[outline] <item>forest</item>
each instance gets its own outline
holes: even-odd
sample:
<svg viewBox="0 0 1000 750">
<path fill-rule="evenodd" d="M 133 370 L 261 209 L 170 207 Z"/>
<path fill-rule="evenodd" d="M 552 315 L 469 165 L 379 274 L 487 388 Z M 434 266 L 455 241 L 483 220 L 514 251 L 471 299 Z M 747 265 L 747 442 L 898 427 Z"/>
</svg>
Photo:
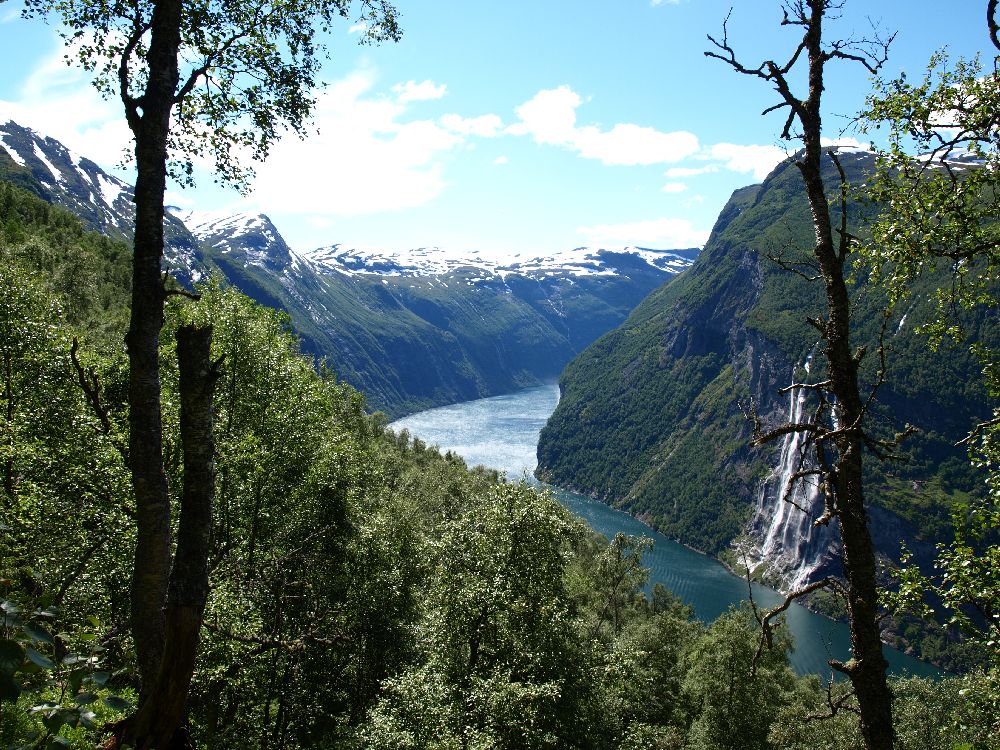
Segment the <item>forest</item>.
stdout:
<svg viewBox="0 0 1000 750">
<path fill-rule="evenodd" d="M 196 747 L 522 748 L 861 747 L 854 715 L 846 711 L 827 723 L 807 720 L 827 707 L 827 687 L 816 677 L 797 677 L 787 665 L 787 636 L 751 670 L 760 630 L 749 608 L 737 609 L 707 626 L 661 586 L 646 595 L 641 538 L 599 539 L 552 498 L 442 454 L 365 413 L 362 396 L 303 358 L 284 318 L 233 291 L 209 283 L 198 302 L 177 295 L 168 307 L 163 339 L 165 455 L 172 486 L 181 485 L 175 331 L 192 320 L 213 320 L 213 358 L 225 357 L 215 400 L 217 493 L 209 565 L 210 588 L 187 725 Z M 97 747 L 104 731 L 137 705 L 140 687 L 128 626 L 127 582 L 135 533 L 126 466 L 126 360 L 121 339 L 128 311 L 129 247 L 83 230 L 76 218 L 7 183 L 0 186 L 2 234 L 2 346 L 5 402 L 3 535 L 3 696 L 0 741 L 11 747 Z M 997 673 L 974 670 L 962 677 L 901 679 L 894 684 L 900 748 L 996 747 Z"/>
<path fill-rule="evenodd" d="M 884 208 L 866 243 L 846 230 L 846 183 L 828 199 L 821 172 L 819 109 L 825 63 L 879 60 L 821 35 L 830 0 L 787 2 L 785 20 L 804 34 L 787 62 L 744 67 L 724 36 L 709 39 L 720 62 L 775 86 L 805 144 L 797 158 L 816 233 L 815 267 L 775 258 L 791 272 L 811 269 L 826 291 L 828 309 L 810 322 L 824 341 L 824 378 L 798 385 L 817 397 L 814 421 L 769 427 L 748 409 L 755 444 L 794 430 L 806 433 L 817 464 L 802 464 L 799 478 L 818 476 L 844 541 L 845 577 L 816 583 L 842 597 L 853 629 L 854 659 L 831 663 L 830 679 L 795 676 L 786 659 L 793 646 L 776 609 L 763 613 L 750 601 L 706 625 L 662 586 L 647 591 L 643 538 L 600 539 L 549 496 L 388 429 L 385 415 L 368 413 L 363 396 L 302 352 L 286 318 L 213 279 L 186 290 L 161 273 L 167 174 L 184 179 L 195 156 L 213 155 L 223 179 L 247 177 L 235 155 L 247 148 L 264 157 L 280 123 L 302 132 L 318 67 L 312 33 L 350 10 L 350 3 L 325 0 L 278 3 L 266 15 L 244 3 L 68 3 L 34 0 L 26 13 L 60 12 L 69 37 L 84 39 L 80 60 L 122 104 L 136 144 L 135 236 L 131 244 L 86 231 L 76 217 L 13 184 L 0 183 L 0 347 L 3 412 L 0 435 L 0 742 L 11 748 L 829 748 L 1000 748 L 997 462 L 1000 416 L 983 415 L 966 442 L 982 490 L 954 511 L 952 541 L 939 547 L 933 573 L 903 563 L 891 590 L 877 589 L 863 493 L 862 452 L 884 458 L 905 439 L 868 430 L 869 405 L 857 387 L 866 348 L 850 349 L 849 261 L 859 254 L 892 305 L 914 293 L 925 269 L 941 265 L 961 282 L 936 287 L 937 314 L 925 325 L 928 347 L 966 338 L 960 310 L 995 311 L 998 74 L 968 60 L 950 68 L 935 58 L 923 86 L 894 80 L 872 95 L 865 118 L 891 123 L 893 138 L 869 189 Z M 900 609 L 931 616 L 932 605 L 981 652 L 977 666 L 936 679 L 886 678 L 878 632 L 881 611 Z M 384 0 L 360 2 L 370 42 L 398 40 L 397 10 Z M 990 399 L 1000 393 L 994 351 L 980 341 L 971 350 Z M 808 57 L 809 96 L 795 98 L 785 75 Z M 216 100 L 195 86 L 210 71 L 236 93 Z M 967 171 L 947 167 L 958 149 L 969 149 L 985 166 Z M 1000 53 L 997 0 L 988 0 L 986 32 Z M 904 149 L 914 140 L 933 156 L 916 164 Z M 202 61 L 181 75 L 182 44 Z"/>
</svg>

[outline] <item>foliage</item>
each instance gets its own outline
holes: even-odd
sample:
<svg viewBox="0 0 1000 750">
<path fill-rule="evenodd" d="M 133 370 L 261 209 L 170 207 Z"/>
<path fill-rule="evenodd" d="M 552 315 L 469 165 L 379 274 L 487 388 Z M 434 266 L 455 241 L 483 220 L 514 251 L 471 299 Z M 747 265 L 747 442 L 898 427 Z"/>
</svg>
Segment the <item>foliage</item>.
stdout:
<svg viewBox="0 0 1000 750">
<path fill-rule="evenodd" d="M 914 85 L 904 76 L 881 84 L 869 98 L 863 117 L 867 128 L 888 127 L 889 147 L 882 151 L 870 191 L 888 210 L 873 224 L 871 241 L 863 246 L 873 278 L 885 286 L 896 302 L 909 301 L 922 292 L 929 276 L 938 275 L 931 287 L 937 307 L 922 327 L 933 350 L 951 340 L 967 344 L 979 363 L 993 407 L 992 419 L 982 419 L 967 439 L 973 466 L 984 476 L 988 494 L 957 503 L 951 514 L 954 541 L 938 545 L 933 576 L 921 571 L 907 554 L 908 566 L 899 573 L 899 591 L 887 597 L 892 606 L 931 616 L 934 607 L 942 609 L 947 623 L 976 636 L 995 661 L 1000 657 L 1000 579 L 996 573 L 1000 555 L 1000 508 L 998 504 L 1000 440 L 997 401 L 1000 396 L 995 339 L 974 337 L 981 320 L 997 308 L 998 238 L 997 168 L 1000 164 L 1000 141 L 997 137 L 996 119 L 1000 95 L 1000 73 L 995 69 L 985 71 L 979 59 L 951 61 L 944 51 L 934 54 L 923 79 Z"/>
<path fill-rule="evenodd" d="M 177 108 L 170 130 L 171 176 L 183 182 L 193 182 L 193 160 L 205 156 L 214 162 L 216 173 L 225 181 L 245 186 L 252 173 L 241 161 L 248 156 L 262 160 L 285 127 L 303 137 L 326 48 L 314 38 L 317 31 L 327 31 L 336 19 L 352 14 L 352 0 L 288 0 L 254 3 L 188 2 L 181 4 L 180 38 L 182 75 L 176 97 Z M 150 76 L 150 39 L 155 3 L 149 0 L 127 4 L 76 2 L 72 0 L 26 0 L 24 14 L 28 17 L 58 17 L 67 47 L 66 60 L 94 74 L 96 87 L 107 97 L 122 98 L 131 125 L 143 107 L 139 106 Z M 385 0 L 362 0 L 352 19 L 365 24 L 364 42 L 399 39 L 397 10 Z"/>
</svg>

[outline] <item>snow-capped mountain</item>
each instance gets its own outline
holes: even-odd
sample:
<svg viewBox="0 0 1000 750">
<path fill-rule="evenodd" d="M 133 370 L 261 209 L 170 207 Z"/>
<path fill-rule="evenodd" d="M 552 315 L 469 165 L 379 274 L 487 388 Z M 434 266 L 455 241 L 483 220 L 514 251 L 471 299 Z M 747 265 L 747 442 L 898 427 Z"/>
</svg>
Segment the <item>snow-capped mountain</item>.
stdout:
<svg viewBox="0 0 1000 750">
<path fill-rule="evenodd" d="M 677 273 L 691 265 L 698 252 L 696 248 L 688 250 L 655 250 L 633 247 L 615 251 L 599 248 L 579 247 L 542 256 L 515 253 L 501 258 L 488 258 L 481 255 L 449 253 L 437 247 L 411 249 L 402 251 L 372 250 L 335 245 L 306 252 L 303 256 L 325 270 L 350 274 L 416 277 L 445 275 L 461 271 L 478 271 L 483 278 L 516 274 L 533 278 L 560 276 L 613 276 L 619 273 L 614 260 L 629 256 L 632 261 L 639 259 L 651 267 L 669 273 Z"/>
<path fill-rule="evenodd" d="M 181 283 L 191 285 L 209 272 L 222 274 L 228 282 L 262 304 L 287 311 L 306 351 L 326 360 L 336 374 L 366 394 L 370 405 L 394 416 L 420 408 L 506 392 L 558 377 L 564 365 L 588 344 L 622 322 L 645 295 L 691 263 L 699 250 L 601 249 L 580 247 L 541 256 L 511 254 L 504 258 L 450 252 L 433 247 L 388 251 L 333 245 L 306 252 L 291 249 L 268 217 L 262 214 L 215 214 L 169 209 L 165 222 L 168 239 L 165 264 Z M 78 214 L 90 228 L 130 240 L 134 211 L 132 188 L 53 140 L 10 122 L 0 127 L 0 176 Z"/>
<path fill-rule="evenodd" d="M 16 182 L 48 201 L 66 208 L 81 218 L 88 227 L 105 234 L 131 241 L 135 214 L 133 186 L 107 173 L 92 160 L 71 151 L 58 141 L 41 135 L 12 121 L 0 125 L 0 154 L 6 154 L 11 161 L 0 172 L 0 177 Z M 203 272 L 197 241 L 179 220 L 169 217 L 165 223 L 165 265 L 181 283 L 188 284 L 198 280 Z"/>
</svg>

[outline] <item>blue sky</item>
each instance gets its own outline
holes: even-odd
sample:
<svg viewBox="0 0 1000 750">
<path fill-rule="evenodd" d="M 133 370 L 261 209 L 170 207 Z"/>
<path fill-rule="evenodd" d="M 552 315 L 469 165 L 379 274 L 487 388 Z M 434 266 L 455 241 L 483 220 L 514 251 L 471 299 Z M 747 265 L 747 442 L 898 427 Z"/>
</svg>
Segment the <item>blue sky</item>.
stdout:
<svg viewBox="0 0 1000 750">
<path fill-rule="evenodd" d="M 217 186 L 204 174 L 195 189 L 170 188 L 169 200 L 187 209 L 266 212 L 298 251 L 336 243 L 378 248 L 439 246 L 453 253 L 547 252 L 581 245 L 683 247 L 701 244 L 733 189 L 761 180 L 782 155 L 781 114 L 759 116 L 776 99 L 764 82 L 738 76 L 722 63 L 705 57 L 706 34 L 718 34 L 731 5 L 730 40 L 746 62 L 787 55 L 798 39 L 794 30 L 782 27 L 778 0 L 398 0 L 405 35 L 399 44 L 359 47 L 357 30 L 347 20 L 326 40 L 332 52 L 314 123 L 319 132 L 302 143 L 291 136 L 275 147 L 247 197 Z M 130 142 L 118 103 L 102 101 L 81 73 L 64 65 L 59 40 L 52 27 L 18 18 L 19 2 L 0 2 L 0 43 L 5 71 L 0 80 L 0 114 L 61 141 L 110 169 Z M 870 33 L 870 21 L 898 34 L 887 71 L 920 76 L 932 51 L 946 45 L 957 56 L 986 50 L 985 0 L 954 0 L 943 17 L 941 3 L 922 0 L 848 0 L 841 20 L 828 26 L 830 38 Z M 825 122 L 829 138 L 869 139 L 846 128 L 871 87 L 867 73 L 857 65 L 831 67 L 827 88 Z M 132 182 L 128 168 L 115 173 Z"/>
</svg>

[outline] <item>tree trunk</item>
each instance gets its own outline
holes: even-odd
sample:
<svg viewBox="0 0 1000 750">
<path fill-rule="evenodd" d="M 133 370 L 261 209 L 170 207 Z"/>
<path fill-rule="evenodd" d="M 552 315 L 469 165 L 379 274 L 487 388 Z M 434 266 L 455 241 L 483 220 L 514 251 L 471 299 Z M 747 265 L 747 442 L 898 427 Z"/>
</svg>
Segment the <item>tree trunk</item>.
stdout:
<svg viewBox="0 0 1000 750">
<path fill-rule="evenodd" d="M 185 326 L 177 332 L 181 408 L 180 421 L 184 467 L 184 480 L 176 551 L 170 577 L 166 611 L 166 637 L 156 681 L 133 719 L 129 733 L 131 743 L 140 748 L 188 747 L 188 736 L 181 728 L 184 722 L 189 685 L 193 674 L 201 626 L 209 589 L 207 560 L 210 541 L 215 482 L 212 402 L 217 374 L 210 360 L 212 327 Z"/>
<path fill-rule="evenodd" d="M 153 12 L 148 60 L 149 76 L 141 103 L 141 117 L 128 117 L 136 139 L 137 178 L 135 192 L 136 211 L 130 327 L 126 337 L 129 360 L 129 455 L 136 506 L 137 538 L 131 592 L 131 627 L 136 649 L 142 695 L 148 694 L 157 676 L 164 645 L 164 608 L 170 568 L 170 509 L 166 476 L 163 467 L 158 346 L 162 326 L 165 294 L 160 269 L 164 244 L 163 221 L 169 123 L 179 76 L 177 59 L 180 42 L 181 0 L 157 0 Z"/>
<path fill-rule="evenodd" d="M 822 22 L 827 0 L 808 0 L 812 12 L 806 38 L 809 61 L 809 93 L 800 120 L 803 127 L 804 155 L 797 163 L 804 180 L 813 220 L 816 242 L 814 253 L 821 270 L 827 298 L 827 317 L 824 334 L 828 376 L 831 381 L 838 427 L 844 431 L 836 439 L 837 457 L 832 474 L 841 532 L 853 656 L 846 668 L 858 701 L 863 736 L 867 750 L 892 750 L 894 739 L 892 720 L 892 696 L 886 680 L 887 663 L 884 659 L 878 626 L 876 564 L 865 505 L 862 476 L 863 430 L 864 407 L 858 384 L 858 363 L 850 344 L 850 298 L 844 276 L 847 251 L 846 240 L 835 244 L 829 205 L 822 177 L 822 159 L 820 102 L 823 89 L 824 64 L 827 58 L 822 49 Z"/>
</svg>

